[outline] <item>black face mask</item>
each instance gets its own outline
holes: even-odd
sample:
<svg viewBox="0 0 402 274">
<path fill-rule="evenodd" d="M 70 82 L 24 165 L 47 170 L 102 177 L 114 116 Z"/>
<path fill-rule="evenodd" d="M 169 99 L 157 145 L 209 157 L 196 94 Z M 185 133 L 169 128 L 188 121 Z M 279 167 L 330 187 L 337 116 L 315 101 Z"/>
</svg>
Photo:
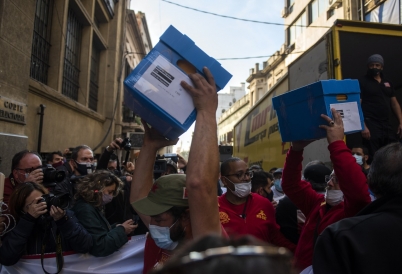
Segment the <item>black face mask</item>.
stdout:
<svg viewBox="0 0 402 274">
<path fill-rule="evenodd" d="M 267 197 L 265 198 L 269 199 L 270 202 L 272 202 L 274 194 L 272 190 L 269 194 L 263 187 L 263 191 L 266 193 Z"/>
<path fill-rule="evenodd" d="M 367 75 L 374 77 L 380 74 L 381 70 L 381 69 L 376 68 L 372 68 L 367 70 Z"/>
<path fill-rule="evenodd" d="M 90 163 L 79 163 L 76 161 L 75 160 L 76 166 L 77 164 L 76 169 L 80 174 L 81 175 L 85 175 L 90 174 L 92 173 L 94 169 L 94 165 Z"/>
</svg>

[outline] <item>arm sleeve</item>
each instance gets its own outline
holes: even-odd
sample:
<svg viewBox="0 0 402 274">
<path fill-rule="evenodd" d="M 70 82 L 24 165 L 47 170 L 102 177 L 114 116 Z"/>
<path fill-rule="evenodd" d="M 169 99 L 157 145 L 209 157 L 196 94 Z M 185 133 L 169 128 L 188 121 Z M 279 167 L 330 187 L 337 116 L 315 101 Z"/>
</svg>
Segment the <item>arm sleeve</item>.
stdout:
<svg viewBox="0 0 402 274">
<path fill-rule="evenodd" d="M 101 155 L 97 165 L 97 170 L 106 170 L 107 168 L 108 163 L 113 152 L 109 152 L 106 148 L 103 153 Z"/>
<path fill-rule="evenodd" d="M 296 206 L 298 208 L 304 213 L 307 217 L 311 211 L 316 205 L 318 200 L 323 200 L 322 195 L 318 194 L 314 191 L 309 183 L 301 179 L 302 164 L 303 156 L 302 158 L 303 151 L 294 151 L 290 148 L 287 155 L 282 176 L 282 187 L 285 193 Z"/>
<path fill-rule="evenodd" d="M 16 264 L 25 252 L 27 243 L 29 238 L 32 237 L 32 233 L 34 228 L 36 219 L 30 215 L 26 213 L 19 221 L 15 228 L 9 232 L 3 237 L 2 241 L 2 245 L 0 248 L 0 263 L 3 265 L 8 266 Z"/>
<path fill-rule="evenodd" d="M 91 235 L 86 230 L 78 221 L 73 212 L 69 210 L 67 210 L 65 217 L 55 222 L 60 230 L 64 240 L 68 242 L 70 247 L 76 252 L 81 253 L 85 253 L 89 252 L 93 244 L 93 240 Z"/>
<path fill-rule="evenodd" d="M 77 218 L 83 226 L 92 236 L 93 243 L 92 247 L 89 251 L 90 254 L 94 256 L 99 257 L 107 256 L 118 250 L 121 247 L 129 240 L 125 234 L 124 227 L 120 226 L 114 228 L 109 230 L 102 224 L 104 221 L 98 217 L 98 214 L 94 208 L 91 205 L 83 204 L 79 210 L 74 210 Z"/>
<path fill-rule="evenodd" d="M 345 217 L 351 217 L 357 214 L 362 209 L 371 202 L 366 177 L 361 168 L 356 162 L 355 158 L 352 156 L 351 152 L 343 141 L 337 141 L 330 144 L 328 147 L 336 176 L 338 179 L 339 185 L 344 195 L 344 207 Z"/>
</svg>

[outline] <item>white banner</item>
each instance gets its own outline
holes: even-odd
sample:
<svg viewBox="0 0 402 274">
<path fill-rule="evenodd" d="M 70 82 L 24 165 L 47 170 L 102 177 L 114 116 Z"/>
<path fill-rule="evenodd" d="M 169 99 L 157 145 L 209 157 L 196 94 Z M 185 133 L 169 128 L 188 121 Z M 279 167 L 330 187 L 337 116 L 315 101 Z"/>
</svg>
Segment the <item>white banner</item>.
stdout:
<svg viewBox="0 0 402 274">
<path fill-rule="evenodd" d="M 60 274 L 96 273 L 99 274 L 103 273 L 124 274 L 141 274 L 143 269 L 144 255 L 144 248 L 146 239 L 145 235 L 133 236 L 121 249 L 106 257 L 95 257 L 89 254 L 80 254 L 64 255 L 64 265 Z M 10 266 L 3 266 L 0 274 L 16 274 L 39 273 L 44 273 L 42 269 L 40 257 L 37 259 L 20 259 L 17 264 Z M 57 273 L 56 257 L 44 259 L 44 266 L 47 272 L 52 273 Z"/>
</svg>

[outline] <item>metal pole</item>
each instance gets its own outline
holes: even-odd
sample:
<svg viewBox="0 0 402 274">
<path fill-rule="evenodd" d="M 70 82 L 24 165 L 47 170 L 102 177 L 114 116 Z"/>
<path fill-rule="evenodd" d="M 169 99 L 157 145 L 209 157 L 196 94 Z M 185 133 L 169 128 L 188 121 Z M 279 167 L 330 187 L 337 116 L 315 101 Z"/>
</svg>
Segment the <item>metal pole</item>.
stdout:
<svg viewBox="0 0 402 274">
<path fill-rule="evenodd" d="M 38 115 L 40 115 L 39 133 L 38 140 L 38 145 L 37 152 L 40 153 L 41 153 L 41 145 L 42 137 L 43 123 L 44 109 L 47 107 L 43 104 L 40 104 L 40 112 L 38 112 Z"/>
</svg>

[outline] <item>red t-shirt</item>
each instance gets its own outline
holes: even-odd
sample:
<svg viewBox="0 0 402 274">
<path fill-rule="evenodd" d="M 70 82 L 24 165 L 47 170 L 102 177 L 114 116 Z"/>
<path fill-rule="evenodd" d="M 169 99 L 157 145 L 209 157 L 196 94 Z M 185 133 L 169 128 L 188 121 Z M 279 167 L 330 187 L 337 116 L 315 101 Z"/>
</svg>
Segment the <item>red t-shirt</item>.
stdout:
<svg viewBox="0 0 402 274">
<path fill-rule="evenodd" d="M 174 252 L 174 250 L 166 250 L 161 248 L 157 246 L 152 238 L 149 233 L 148 233 L 145 245 L 144 256 L 144 261 L 143 274 L 147 274 L 151 270 L 159 265 L 163 265 L 171 256 Z M 228 235 L 223 227 L 221 225 L 221 233 L 222 237 L 228 238 Z"/>
<path fill-rule="evenodd" d="M 285 238 L 280 231 L 280 228 L 276 222 L 274 208 L 269 200 L 257 194 L 251 193 L 247 202 L 240 205 L 235 205 L 229 202 L 226 198 L 226 194 L 219 197 L 219 214 L 221 223 L 229 236 L 251 235 L 259 239 L 273 244 L 278 246 L 282 246 L 294 251 L 295 245 Z"/>
<path fill-rule="evenodd" d="M 163 265 L 170 257 L 173 253 L 173 251 L 163 249 L 157 246 L 152 238 L 149 233 L 148 233 L 145 245 L 144 256 L 144 263 L 143 274 L 147 273 L 157 266 L 161 264 Z"/>
</svg>

